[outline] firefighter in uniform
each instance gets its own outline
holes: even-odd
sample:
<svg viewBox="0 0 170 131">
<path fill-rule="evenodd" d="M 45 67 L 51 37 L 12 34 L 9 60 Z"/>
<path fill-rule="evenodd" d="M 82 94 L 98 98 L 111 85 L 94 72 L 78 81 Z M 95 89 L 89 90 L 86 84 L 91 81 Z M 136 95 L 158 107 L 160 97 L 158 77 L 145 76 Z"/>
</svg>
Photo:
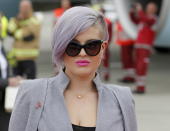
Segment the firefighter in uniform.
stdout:
<svg viewBox="0 0 170 131">
<path fill-rule="evenodd" d="M 32 3 L 28 0 L 22 0 L 20 3 L 19 9 L 19 13 L 17 17 L 13 18 L 9 21 L 8 30 L 9 34 L 13 37 L 15 41 L 13 45 L 13 48 L 8 55 L 9 61 L 10 63 L 13 67 L 13 72 L 17 77 L 17 75 L 24 76 L 28 79 L 32 79 L 36 78 L 36 65 L 35 61 L 39 54 L 39 41 L 40 27 L 40 23 L 38 19 L 34 16 L 33 15 Z"/>
<path fill-rule="evenodd" d="M 142 9 L 142 5 L 138 4 L 136 6 L 138 13 L 137 17 L 136 18 L 138 21 L 138 33 L 135 45 L 135 52 L 134 50 L 135 56 L 135 62 L 136 78 L 136 82 L 135 93 L 144 93 L 145 91 L 146 82 L 146 78 L 149 61 L 149 60 L 154 42 L 156 33 L 155 31 L 155 27 L 157 19 L 156 17 L 157 7 L 155 3 L 151 2 L 147 4 L 146 10 L 145 13 Z"/>
</svg>

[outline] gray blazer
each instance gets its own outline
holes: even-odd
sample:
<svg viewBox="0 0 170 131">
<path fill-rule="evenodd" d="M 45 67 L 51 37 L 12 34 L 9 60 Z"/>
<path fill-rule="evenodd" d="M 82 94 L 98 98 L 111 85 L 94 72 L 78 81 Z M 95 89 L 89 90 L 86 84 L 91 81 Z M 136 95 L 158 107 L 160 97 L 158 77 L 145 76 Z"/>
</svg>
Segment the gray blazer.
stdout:
<svg viewBox="0 0 170 131">
<path fill-rule="evenodd" d="M 63 93 L 67 86 L 69 82 L 69 80 L 65 73 L 61 71 L 57 76 L 50 78 L 40 79 L 34 80 L 30 80 L 24 83 L 21 87 L 18 93 L 13 111 L 11 117 L 9 127 L 9 131 L 36 131 L 42 114 L 44 105 L 49 105 L 49 109 L 53 107 L 49 101 L 46 101 L 47 96 L 56 94 L 57 96 L 56 102 L 59 106 L 60 110 L 58 108 L 57 112 L 59 117 L 59 121 L 54 123 L 59 126 L 62 131 L 73 131 L 68 115 L 66 114 L 66 110 L 64 104 L 64 100 Z M 114 108 L 112 108 L 112 101 L 114 97 L 116 97 L 122 113 L 123 118 L 123 122 L 125 131 L 137 131 L 137 126 L 134 106 L 134 102 L 129 88 L 125 87 L 121 87 L 116 85 L 107 84 L 103 84 L 100 79 L 98 74 L 93 80 L 96 85 L 98 91 L 99 97 L 97 117 L 96 127 L 96 131 L 108 131 L 108 129 L 107 125 L 112 124 L 111 120 L 113 116 L 110 114 Z M 105 108 L 106 103 L 111 106 Z M 111 129 L 109 131 L 113 131 Z M 114 127 L 114 125 L 111 126 Z"/>
</svg>

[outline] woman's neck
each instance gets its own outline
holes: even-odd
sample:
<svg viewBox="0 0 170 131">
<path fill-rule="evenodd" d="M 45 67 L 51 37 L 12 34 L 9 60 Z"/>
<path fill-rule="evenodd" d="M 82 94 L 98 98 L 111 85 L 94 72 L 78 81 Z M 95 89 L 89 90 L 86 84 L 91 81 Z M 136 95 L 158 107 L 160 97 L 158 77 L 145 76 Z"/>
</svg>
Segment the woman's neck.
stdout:
<svg viewBox="0 0 170 131">
<path fill-rule="evenodd" d="M 75 75 L 72 73 L 66 70 L 65 72 L 68 76 L 70 79 L 70 83 L 68 87 L 68 89 L 74 91 L 79 92 L 83 92 L 94 91 L 94 86 L 93 79 L 95 76 L 95 72 L 90 74 L 86 76 L 81 76 Z"/>
</svg>

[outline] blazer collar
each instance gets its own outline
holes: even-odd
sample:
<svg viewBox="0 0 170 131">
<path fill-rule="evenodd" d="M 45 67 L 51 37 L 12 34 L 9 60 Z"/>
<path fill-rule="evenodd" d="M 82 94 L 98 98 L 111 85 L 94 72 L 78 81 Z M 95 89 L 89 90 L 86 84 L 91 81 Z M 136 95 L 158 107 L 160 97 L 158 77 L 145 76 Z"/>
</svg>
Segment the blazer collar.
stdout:
<svg viewBox="0 0 170 131">
<path fill-rule="evenodd" d="M 66 73 L 62 70 L 61 70 L 57 76 L 56 75 L 55 80 L 59 82 L 58 84 L 62 86 L 57 87 L 62 91 L 62 94 L 67 87 L 70 81 L 70 80 Z M 93 80 L 94 84 L 95 84 L 98 91 L 101 91 L 103 87 L 101 86 L 102 84 L 99 74 L 100 73 L 96 73 L 96 75 L 94 79 Z"/>
</svg>

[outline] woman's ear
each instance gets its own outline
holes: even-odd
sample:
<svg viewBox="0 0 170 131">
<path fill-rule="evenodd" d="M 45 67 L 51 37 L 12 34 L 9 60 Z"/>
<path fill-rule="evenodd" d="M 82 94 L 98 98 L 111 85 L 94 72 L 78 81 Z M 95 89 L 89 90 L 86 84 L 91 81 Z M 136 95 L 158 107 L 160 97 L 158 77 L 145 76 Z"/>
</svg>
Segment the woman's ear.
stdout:
<svg viewBox="0 0 170 131">
<path fill-rule="evenodd" d="M 102 45 L 101 49 L 105 51 L 108 46 L 108 42 L 106 41 L 104 41 Z"/>
<path fill-rule="evenodd" d="M 105 40 L 101 46 L 101 53 L 102 51 L 101 55 L 101 59 L 104 59 L 104 54 L 106 50 L 106 49 L 108 46 L 108 42 L 106 41 Z"/>
</svg>

